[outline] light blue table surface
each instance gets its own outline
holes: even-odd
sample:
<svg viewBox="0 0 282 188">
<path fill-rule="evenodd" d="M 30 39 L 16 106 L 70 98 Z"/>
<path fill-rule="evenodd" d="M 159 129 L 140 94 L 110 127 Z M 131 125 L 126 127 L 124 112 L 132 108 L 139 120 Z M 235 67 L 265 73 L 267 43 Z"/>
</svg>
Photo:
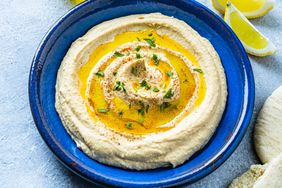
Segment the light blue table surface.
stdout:
<svg viewBox="0 0 282 188">
<path fill-rule="evenodd" d="M 67 12 L 73 5 L 67 0 L 1 0 L 0 3 L 0 108 L 0 188 L 11 187 L 88 187 L 94 186 L 93 185 L 69 171 L 58 161 L 45 144 L 36 129 L 30 111 L 28 97 L 28 78 L 30 66 L 34 53 L 40 41 L 44 35 L 57 19 Z M 266 98 L 271 94 L 273 90 L 282 84 L 282 13 L 282 2 L 278 0 L 276 8 L 264 17 L 251 21 L 261 31 L 272 40 L 279 50 L 275 55 L 263 58 L 258 58 L 250 56 L 252 63 L 256 84 L 256 99 L 254 113 L 252 122 L 243 140 L 239 146 L 229 159 L 219 168 L 208 176 L 188 187 L 225 187 L 237 176 L 248 169 L 251 164 L 259 163 L 254 151 L 252 140 L 253 124 L 258 112 Z M 211 8 L 211 4 L 209 0 L 201 0 L 199 1 Z"/>
</svg>

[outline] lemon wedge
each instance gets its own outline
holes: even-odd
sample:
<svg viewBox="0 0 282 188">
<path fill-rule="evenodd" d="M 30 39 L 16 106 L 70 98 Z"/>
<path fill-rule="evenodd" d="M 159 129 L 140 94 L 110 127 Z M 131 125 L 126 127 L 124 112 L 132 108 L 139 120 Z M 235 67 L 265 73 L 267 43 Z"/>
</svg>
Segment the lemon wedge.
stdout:
<svg viewBox="0 0 282 188">
<path fill-rule="evenodd" d="M 229 0 L 229 2 L 233 3 L 247 18 L 257 18 L 262 16 L 269 12 L 272 8 L 273 9 L 275 2 L 275 0 Z M 226 4 L 228 1 L 228 0 L 212 0 L 213 7 L 217 10 L 223 14 L 224 14 L 225 10 Z"/>
<path fill-rule="evenodd" d="M 81 3 L 85 1 L 86 0 L 72 0 L 70 1 L 76 5 Z"/>
<path fill-rule="evenodd" d="M 248 53 L 257 56 L 265 56 L 270 55 L 276 52 L 276 48 L 272 42 L 266 37 L 257 30 L 249 21 L 233 4 L 228 2 L 227 5 L 224 18 L 225 22 L 231 27 L 241 41 L 243 45 Z"/>
</svg>

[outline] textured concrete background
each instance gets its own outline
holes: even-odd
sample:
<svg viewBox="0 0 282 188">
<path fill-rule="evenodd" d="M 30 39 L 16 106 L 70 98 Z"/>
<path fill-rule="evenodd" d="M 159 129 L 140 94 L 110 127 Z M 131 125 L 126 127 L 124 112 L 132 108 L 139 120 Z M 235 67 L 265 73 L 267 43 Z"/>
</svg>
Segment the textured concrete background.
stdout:
<svg viewBox="0 0 282 188">
<path fill-rule="evenodd" d="M 0 15 L 0 188 L 11 187 L 88 187 L 94 186 L 63 167 L 49 150 L 41 138 L 35 127 L 30 113 L 27 90 L 28 78 L 29 70 L 33 55 L 39 43 L 43 36 L 57 19 L 59 18 L 73 6 L 68 0 L 0 0 L 0 7 L 1 8 Z M 262 58 L 250 57 L 252 64 L 256 81 L 256 98 L 254 119 L 267 96 L 269 96 L 273 90 L 282 84 L 282 52 L 282 21 L 282 2 L 278 0 L 276 8 L 263 18 L 257 19 L 252 21 L 261 31 L 273 41 L 280 51 L 277 54 L 270 57 Z M 218 169 L 210 175 L 188 187 L 225 187 L 230 183 L 232 179 L 248 169 L 251 164 L 259 163 L 253 149 L 252 142 L 253 121 L 240 145 L 228 160 Z M 199 1 L 211 8 L 210 0 L 201 0 Z"/>
</svg>

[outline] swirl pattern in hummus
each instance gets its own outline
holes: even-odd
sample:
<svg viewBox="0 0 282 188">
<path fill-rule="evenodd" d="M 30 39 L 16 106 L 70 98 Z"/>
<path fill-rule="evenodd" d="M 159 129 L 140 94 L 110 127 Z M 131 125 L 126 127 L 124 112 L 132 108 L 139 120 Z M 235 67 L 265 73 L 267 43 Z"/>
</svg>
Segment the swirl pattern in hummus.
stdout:
<svg viewBox="0 0 282 188">
<path fill-rule="evenodd" d="M 158 13 L 153 14 L 133 15 L 104 22 L 94 27 L 86 34 L 73 43 L 63 61 L 58 73 L 56 89 L 56 108 L 65 127 L 80 148 L 87 154 L 100 162 L 120 167 L 141 170 L 181 164 L 193 154 L 204 146 L 215 130 L 221 118 L 225 105 L 227 92 L 224 72 L 219 57 L 210 43 L 184 22 Z"/>
</svg>

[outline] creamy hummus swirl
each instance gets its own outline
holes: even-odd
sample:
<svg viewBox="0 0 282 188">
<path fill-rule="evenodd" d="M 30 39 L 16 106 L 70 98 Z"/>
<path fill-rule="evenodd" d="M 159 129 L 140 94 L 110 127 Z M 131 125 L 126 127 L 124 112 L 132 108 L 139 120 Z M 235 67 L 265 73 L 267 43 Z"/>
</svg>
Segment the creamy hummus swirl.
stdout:
<svg viewBox="0 0 282 188">
<path fill-rule="evenodd" d="M 215 130 L 221 118 L 225 105 L 227 92 L 224 72 L 219 57 L 210 43 L 184 22 L 158 13 L 153 14 L 133 15 L 104 22 L 94 27 L 86 34 L 74 42 L 65 57 L 58 72 L 56 90 L 56 108 L 64 125 L 68 132 L 77 144 L 87 155 L 100 162 L 120 167 L 141 170 L 181 164 L 205 145 Z"/>
<path fill-rule="evenodd" d="M 168 59 L 161 52 L 166 49 L 160 47 L 156 47 L 152 50 L 149 46 L 141 42 L 134 41 L 123 45 L 116 50 L 120 53 L 128 54 L 115 60 L 105 69 L 104 74 L 105 79 L 101 82 L 104 88 L 104 94 L 108 104 L 113 105 L 111 101 L 115 95 L 119 96 L 130 104 L 138 104 L 140 100 L 151 106 L 154 105 L 160 105 L 164 102 L 169 102 L 178 98 L 180 91 L 180 85 L 177 73 L 173 68 Z M 167 64 L 171 69 L 170 73 L 171 75 L 169 85 L 162 89 L 165 82 L 165 75 L 155 66 L 151 66 L 150 63 L 154 55 L 161 61 Z M 114 52 L 107 55 L 93 68 L 88 81 L 88 86 L 90 85 L 97 72 L 99 72 L 101 66 L 105 66 L 109 60 L 109 59 L 114 57 Z M 124 83 L 124 90 L 111 90 L 117 82 Z M 149 87 L 141 87 L 140 89 L 134 88 L 134 85 L 145 82 Z M 170 88 L 174 92 L 173 96 L 169 98 L 164 97 Z M 140 49 L 138 53 L 140 57 L 136 58 L 136 53 L 130 53 L 139 47 Z M 162 91 L 156 92 L 149 88 L 157 88 Z M 172 51 L 167 51 L 170 53 L 177 53 Z M 89 96 L 90 86 L 87 92 Z"/>
</svg>

